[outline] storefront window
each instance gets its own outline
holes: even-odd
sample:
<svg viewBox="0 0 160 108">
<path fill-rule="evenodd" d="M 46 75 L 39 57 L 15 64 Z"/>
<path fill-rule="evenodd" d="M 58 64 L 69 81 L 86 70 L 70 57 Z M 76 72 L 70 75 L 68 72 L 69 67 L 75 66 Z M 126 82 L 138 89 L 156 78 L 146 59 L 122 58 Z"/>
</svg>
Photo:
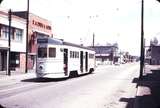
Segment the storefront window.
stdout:
<svg viewBox="0 0 160 108">
<path fill-rule="evenodd" d="M 16 67 L 20 67 L 20 53 L 18 52 L 11 52 L 11 59 L 10 57 L 11 61 L 10 60 L 11 64 L 9 65 L 11 65 L 11 69 L 13 69 L 13 71 Z"/>
</svg>

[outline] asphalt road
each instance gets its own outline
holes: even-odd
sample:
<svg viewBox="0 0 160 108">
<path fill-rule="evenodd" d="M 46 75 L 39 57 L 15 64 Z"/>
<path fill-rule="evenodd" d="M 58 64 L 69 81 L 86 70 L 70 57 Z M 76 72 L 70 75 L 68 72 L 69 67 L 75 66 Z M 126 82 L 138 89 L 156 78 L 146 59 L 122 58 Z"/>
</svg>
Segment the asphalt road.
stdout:
<svg viewBox="0 0 160 108">
<path fill-rule="evenodd" d="M 99 66 L 96 70 L 96 71 L 91 74 L 86 75 L 75 78 L 55 80 L 48 79 L 50 80 L 25 79 L 18 83 L 7 87 L 3 88 L 0 89 L 0 104 L 5 107 L 8 108 L 129 108 L 130 104 L 136 93 L 136 84 L 132 82 L 135 77 L 138 77 L 139 68 L 139 64 L 138 63 L 134 63 L 130 64 L 126 64 L 118 66 Z"/>
</svg>

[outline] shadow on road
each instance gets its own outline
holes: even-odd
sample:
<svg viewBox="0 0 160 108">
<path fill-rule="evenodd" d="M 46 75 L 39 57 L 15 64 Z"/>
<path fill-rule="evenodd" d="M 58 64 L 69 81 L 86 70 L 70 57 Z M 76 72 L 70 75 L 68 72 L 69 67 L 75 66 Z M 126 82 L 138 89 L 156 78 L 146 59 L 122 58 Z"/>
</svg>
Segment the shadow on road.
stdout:
<svg viewBox="0 0 160 108">
<path fill-rule="evenodd" d="M 140 81 L 138 78 L 134 78 L 132 81 L 132 83 L 137 83 L 137 93 L 135 97 L 136 98 L 126 98 L 122 97 L 120 100 L 120 102 L 127 102 L 127 104 L 126 108 L 160 108 L 160 70 L 147 70 L 145 74 L 146 74 Z"/>
<path fill-rule="evenodd" d="M 126 108 L 135 108 L 133 107 L 135 102 L 135 98 L 122 98 L 118 101 L 123 102 L 127 103 L 127 104 Z"/>
<path fill-rule="evenodd" d="M 68 77 L 70 78 L 32 78 L 21 80 L 21 82 L 34 82 L 37 83 L 35 82 L 39 83 L 42 82 L 43 83 L 47 82 L 45 83 L 50 82 L 55 82 L 64 81 L 68 79 L 72 79 L 85 76 L 88 75 L 89 75 L 89 74 L 88 72 L 87 74 L 80 75 L 76 76 L 78 75 L 72 75 Z M 95 73 L 90 73 L 90 74 L 91 75 Z"/>
<path fill-rule="evenodd" d="M 140 108 L 160 108 L 160 70 L 148 70 L 147 69 L 146 74 L 143 78 L 143 79 L 137 82 L 133 82 L 133 83 L 137 83 L 137 85 L 141 88 L 140 93 L 138 96 L 136 96 L 137 107 Z"/>
<path fill-rule="evenodd" d="M 28 79 L 20 80 L 23 82 L 38 82 L 36 83 L 43 82 L 41 83 L 53 82 L 64 81 L 68 79 L 66 78 L 60 78 L 56 79 L 48 78 L 32 78 Z"/>
<path fill-rule="evenodd" d="M 1 108 L 6 108 L 1 105 L 0 106 L 0 107 Z"/>
</svg>

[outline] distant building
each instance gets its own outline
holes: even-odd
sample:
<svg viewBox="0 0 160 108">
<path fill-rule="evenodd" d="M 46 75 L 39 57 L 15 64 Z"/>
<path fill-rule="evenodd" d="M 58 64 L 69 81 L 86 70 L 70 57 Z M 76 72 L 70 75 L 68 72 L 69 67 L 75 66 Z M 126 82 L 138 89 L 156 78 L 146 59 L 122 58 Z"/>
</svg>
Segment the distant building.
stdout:
<svg viewBox="0 0 160 108">
<path fill-rule="evenodd" d="M 11 43 L 10 52 L 11 50 L 10 57 L 10 66 L 12 70 L 14 70 L 24 72 L 25 66 L 26 48 L 26 20 L 22 18 L 12 15 L 11 26 Z M 0 71 L 6 71 L 8 63 L 7 64 L 8 56 L 9 47 L 8 45 L 9 41 L 8 36 L 9 38 L 9 26 L 8 15 L 8 11 L 1 11 L 0 9 Z"/>
<path fill-rule="evenodd" d="M 37 38 L 42 37 L 52 37 L 52 26 L 51 22 L 46 19 L 40 17 L 31 13 L 29 13 L 29 31 L 28 35 L 29 33 L 28 40 L 28 69 L 34 69 L 35 67 L 36 60 L 37 50 Z M 27 19 L 27 12 L 25 11 L 19 11 L 17 12 L 13 12 L 13 14 L 22 18 Z"/>
<path fill-rule="evenodd" d="M 151 48 L 147 50 L 146 58 L 146 62 L 147 62 L 152 65 L 160 65 L 160 45 L 153 45 L 149 47 Z"/>
<path fill-rule="evenodd" d="M 116 45 L 108 45 L 106 46 L 96 46 L 92 47 L 96 52 L 96 54 L 95 55 L 97 64 L 115 64 L 113 63 L 118 62 L 118 57 L 119 59 L 118 52 L 118 46 Z"/>
</svg>

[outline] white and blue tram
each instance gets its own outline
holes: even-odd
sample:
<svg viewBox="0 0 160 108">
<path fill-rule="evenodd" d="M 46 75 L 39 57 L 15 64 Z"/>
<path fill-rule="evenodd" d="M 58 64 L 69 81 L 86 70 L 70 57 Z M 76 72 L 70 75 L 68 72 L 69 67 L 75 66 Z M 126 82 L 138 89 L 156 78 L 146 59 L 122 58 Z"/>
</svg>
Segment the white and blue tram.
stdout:
<svg viewBox="0 0 160 108">
<path fill-rule="evenodd" d="M 37 63 L 36 74 L 38 78 L 62 78 L 69 77 L 72 73 L 76 73 L 78 75 L 89 73 L 91 73 L 95 68 L 95 52 L 93 49 L 86 47 L 63 41 L 63 40 L 51 38 L 47 37 L 48 38 L 41 38 L 37 39 L 38 46 Z"/>
</svg>

